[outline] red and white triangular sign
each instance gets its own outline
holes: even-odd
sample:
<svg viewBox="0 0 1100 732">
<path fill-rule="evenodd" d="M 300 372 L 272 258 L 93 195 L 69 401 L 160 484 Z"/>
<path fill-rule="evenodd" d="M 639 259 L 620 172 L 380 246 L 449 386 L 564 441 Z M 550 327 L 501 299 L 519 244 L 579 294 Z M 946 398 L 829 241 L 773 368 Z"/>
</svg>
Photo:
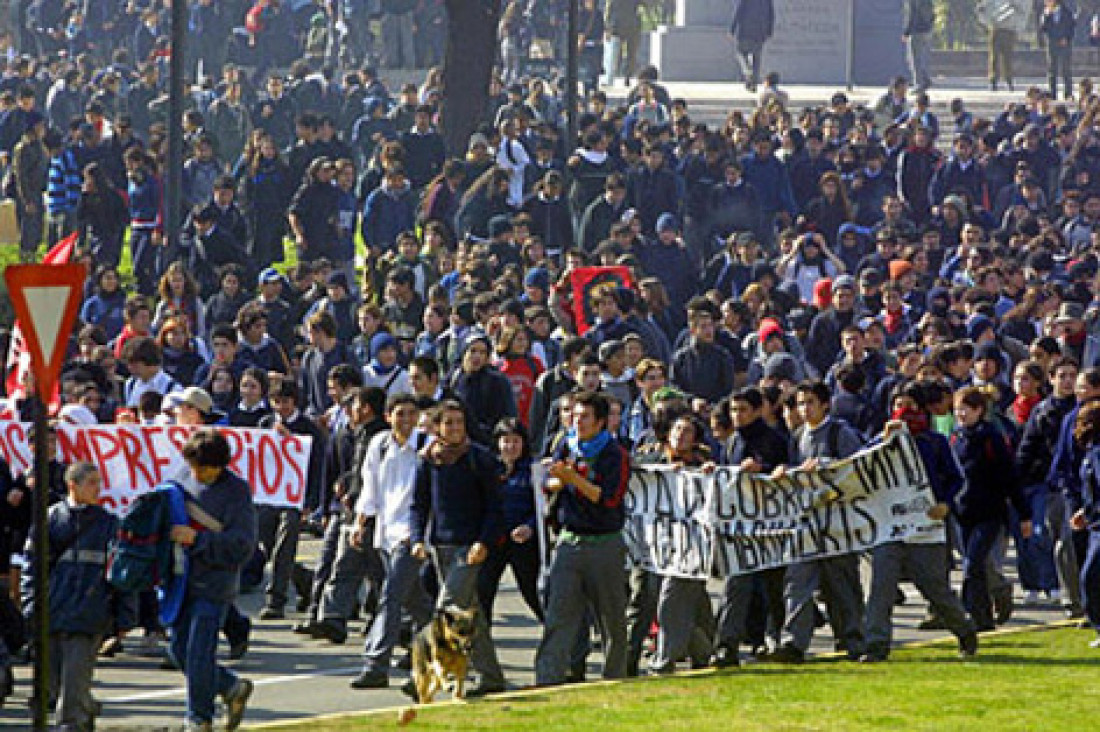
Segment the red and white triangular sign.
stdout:
<svg viewBox="0 0 1100 732">
<path fill-rule="evenodd" d="M 87 269 L 83 264 L 65 264 L 61 265 L 14 265 L 7 268 L 4 275 L 20 327 L 30 353 L 32 368 L 39 396 L 45 401 L 50 398 L 66 354 L 68 339 L 81 304 Z"/>
</svg>

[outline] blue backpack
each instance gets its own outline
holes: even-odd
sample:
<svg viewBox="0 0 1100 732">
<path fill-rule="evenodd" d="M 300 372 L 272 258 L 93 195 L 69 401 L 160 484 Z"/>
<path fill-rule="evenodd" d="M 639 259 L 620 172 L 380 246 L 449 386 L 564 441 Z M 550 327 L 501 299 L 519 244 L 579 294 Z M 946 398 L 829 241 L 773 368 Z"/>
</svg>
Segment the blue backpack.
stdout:
<svg viewBox="0 0 1100 732">
<path fill-rule="evenodd" d="M 183 488 L 176 483 L 169 482 L 137 497 L 119 526 L 118 540 L 109 552 L 107 568 L 107 577 L 112 586 L 123 592 L 139 592 L 148 591 L 168 583 L 175 573 L 175 554 L 170 536 L 173 519 L 172 502 L 183 500 Z"/>
</svg>

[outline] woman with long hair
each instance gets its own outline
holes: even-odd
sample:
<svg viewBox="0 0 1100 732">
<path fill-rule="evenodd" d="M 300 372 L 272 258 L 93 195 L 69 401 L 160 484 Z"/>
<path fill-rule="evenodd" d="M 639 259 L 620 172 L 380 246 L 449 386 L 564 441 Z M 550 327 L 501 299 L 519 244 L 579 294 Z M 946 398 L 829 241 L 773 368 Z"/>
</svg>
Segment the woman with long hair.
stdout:
<svg viewBox="0 0 1100 732">
<path fill-rule="evenodd" d="M 506 376 L 511 383 L 520 420 L 524 427 L 528 427 L 528 419 L 530 406 L 534 396 L 536 382 L 545 369 L 541 361 L 530 353 L 531 347 L 531 335 L 524 325 L 507 326 L 501 330 L 496 343 L 497 369 Z"/>
<path fill-rule="evenodd" d="M 290 170 L 282 158 L 271 135 L 262 133 L 257 136 L 257 142 L 250 152 L 251 156 L 245 169 L 241 186 L 241 202 L 250 223 L 251 239 L 248 245 L 250 271 L 259 272 L 284 259 L 283 241 L 287 231 L 286 211 L 297 185 L 291 178 Z"/>
<path fill-rule="evenodd" d="M 438 91 L 443 89 L 443 66 L 433 66 L 427 70 L 424 81 L 418 92 L 418 99 L 420 104 L 428 104 L 431 92 Z"/>
<path fill-rule="evenodd" d="M 665 335 L 669 343 L 674 343 L 680 332 L 686 324 L 686 318 L 683 313 L 674 312 L 666 289 L 660 279 L 656 277 L 648 277 L 640 281 L 639 289 L 642 300 L 648 313 L 647 319 L 657 326 Z"/>
<path fill-rule="evenodd" d="M 819 195 L 808 202 L 804 216 L 806 224 L 823 235 L 829 247 L 835 247 L 840 226 L 853 220 L 853 212 L 839 174 L 835 171 L 828 171 L 821 176 L 818 186 Z"/>
<path fill-rule="evenodd" d="M 499 422 L 493 432 L 493 445 L 504 468 L 499 492 L 504 522 L 504 540 L 492 546 L 478 576 L 478 594 L 482 610 L 491 626 L 496 595 L 505 569 L 511 567 L 513 576 L 524 600 L 537 619 L 542 623 L 544 614 L 538 588 L 541 563 L 537 513 L 532 482 L 532 456 L 527 429 L 513 417 Z"/>
<path fill-rule="evenodd" d="M 1003 316 L 1001 334 L 1017 339 L 1024 343 L 1031 343 L 1040 334 L 1044 314 L 1046 297 L 1042 287 L 1031 285 L 1026 288 L 1014 307 Z"/>
<path fill-rule="evenodd" d="M 106 264 L 99 267 L 94 276 L 95 293 L 83 303 L 80 312 L 80 319 L 83 323 L 101 327 L 107 341 L 115 339 L 120 333 L 125 321 L 124 314 L 127 294 L 121 287 L 121 278 L 115 265 Z"/>
<path fill-rule="evenodd" d="M 222 413 L 229 413 L 237 402 L 239 395 L 237 379 L 230 367 L 221 365 L 214 365 L 210 370 L 205 383 L 201 385 L 210 394 L 215 408 Z"/>
<path fill-rule="evenodd" d="M 444 163 L 441 173 L 427 185 L 418 210 L 418 223 L 423 227 L 432 222 L 437 222 L 446 227 L 447 237 L 453 239 L 453 226 L 466 176 L 466 167 L 460 160 L 449 160 Z"/>
<path fill-rule="evenodd" d="M 1017 364 L 1013 376 L 1013 388 L 1016 395 L 1008 411 L 1009 418 L 1016 424 L 1019 429 L 1023 430 L 1033 409 L 1046 397 L 1047 378 L 1042 366 L 1038 362 L 1029 360 Z"/>
<path fill-rule="evenodd" d="M 809 303 L 813 301 L 813 291 L 817 282 L 826 278 L 832 279 L 844 271 L 844 265 L 831 250 L 823 232 L 808 232 L 797 236 L 789 253 L 780 258 L 775 271 L 784 277 L 784 281 L 796 285 L 800 301 Z"/>
<path fill-rule="evenodd" d="M 481 239 L 488 239 L 488 223 L 494 216 L 511 214 L 512 210 L 507 201 L 511 177 L 510 172 L 502 167 L 494 165 L 477 179 L 470 187 L 462 198 L 456 217 L 456 231 L 459 238 L 465 238 L 468 234 Z"/>
<path fill-rule="evenodd" d="M 540 121 L 556 125 L 561 115 L 561 104 L 559 100 L 547 92 L 547 86 L 545 80 L 538 78 L 534 78 L 529 81 L 526 103 L 528 107 L 534 110 Z"/>
<path fill-rule="evenodd" d="M 205 360 L 196 350 L 186 319 L 180 316 L 167 318 L 161 326 L 156 339 L 162 353 L 162 369 L 179 383 L 185 386 L 195 385 L 195 377 L 200 368 L 205 364 Z"/>
<path fill-rule="evenodd" d="M 182 263 L 177 261 L 168 266 L 160 280 L 158 288 L 159 299 L 152 324 L 153 331 L 157 332 L 170 316 L 174 314 L 184 318 L 191 333 L 205 333 L 205 309 L 200 299 L 198 286 L 193 276 Z"/>
</svg>

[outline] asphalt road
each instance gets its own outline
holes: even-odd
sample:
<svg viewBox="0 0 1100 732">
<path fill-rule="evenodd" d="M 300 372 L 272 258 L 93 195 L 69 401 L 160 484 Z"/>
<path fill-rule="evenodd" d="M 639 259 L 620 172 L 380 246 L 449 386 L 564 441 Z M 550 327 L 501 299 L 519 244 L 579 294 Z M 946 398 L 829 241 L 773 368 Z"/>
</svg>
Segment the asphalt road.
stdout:
<svg viewBox="0 0 1100 732">
<path fill-rule="evenodd" d="M 257 684 L 246 719 L 252 723 L 300 719 L 320 714 L 398 706 L 408 702 L 399 690 L 406 672 L 393 671 L 390 689 L 358 691 L 348 688 L 348 681 L 359 672 L 359 655 L 362 649 L 362 622 L 354 622 L 346 645 L 339 645 L 306 639 L 289 631 L 300 616 L 292 612 L 285 621 L 255 622 L 248 656 L 229 665 Z M 105 707 L 96 730 L 152 730 L 179 729 L 185 706 L 184 677 L 178 672 L 161 670 L 159 658 L 139 655 L 137 638 L 128 642 L 127 651 L 111 659 L 100 659 L 93 692 Z M 539 626 L 527 610 L 508 575 L 497 602 L 494 635 L 500 659 L 510 682 L 519 687 L 533 682 L 533 659 L 539 636 Z M 924 603 L 912 586 L 902 585 L 909 599 L 896 610 L 896 643 L 932 639 L 943 633 L 918 632 L 915 627 L 926 611 Z M 23 665 L 17 669 L 18 681 L 17 693 L 0 712 L 0 728 L 18 730 L 30 728 L 26 702 L 30 684 L 30 669 Z M 1063 618 L 1057 607 L 1018 608 L 1009 626 L 1049 623 Z M 254 619 L 264 598 L 259 593 L 243 596 L 240 605 Z M 826 630 L 815 635 L 815 651 L 831 651 L 832 639 Z M 299 555 L 308 559 L 318 550 L 318 541 L 305 541 Z M 589 678 L 598 678 L 600 657 L 597 651 L 591 658 Z M 227 650 L 223 643 L 220 653 L 223 657 Z"/>
</svg>

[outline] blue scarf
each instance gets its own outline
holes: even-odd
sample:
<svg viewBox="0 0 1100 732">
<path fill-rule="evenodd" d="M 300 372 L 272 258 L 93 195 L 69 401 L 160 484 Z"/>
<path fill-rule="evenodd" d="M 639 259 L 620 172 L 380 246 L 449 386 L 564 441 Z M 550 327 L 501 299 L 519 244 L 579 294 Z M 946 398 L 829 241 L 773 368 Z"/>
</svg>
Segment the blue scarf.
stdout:
<svg viewBox="0 0 1100 732">
<path fill-rule="evenodd" d="M 586 441 L 580 440 L 575 430 L 570 430 L 567 436 L 567 443 L 572 454 L 578 456 L 586 462 L 590 463 L 594 461 L 599 454 L 613 439 L 611 434 L 605 429 L 591 439 Z"/>
</svg>

